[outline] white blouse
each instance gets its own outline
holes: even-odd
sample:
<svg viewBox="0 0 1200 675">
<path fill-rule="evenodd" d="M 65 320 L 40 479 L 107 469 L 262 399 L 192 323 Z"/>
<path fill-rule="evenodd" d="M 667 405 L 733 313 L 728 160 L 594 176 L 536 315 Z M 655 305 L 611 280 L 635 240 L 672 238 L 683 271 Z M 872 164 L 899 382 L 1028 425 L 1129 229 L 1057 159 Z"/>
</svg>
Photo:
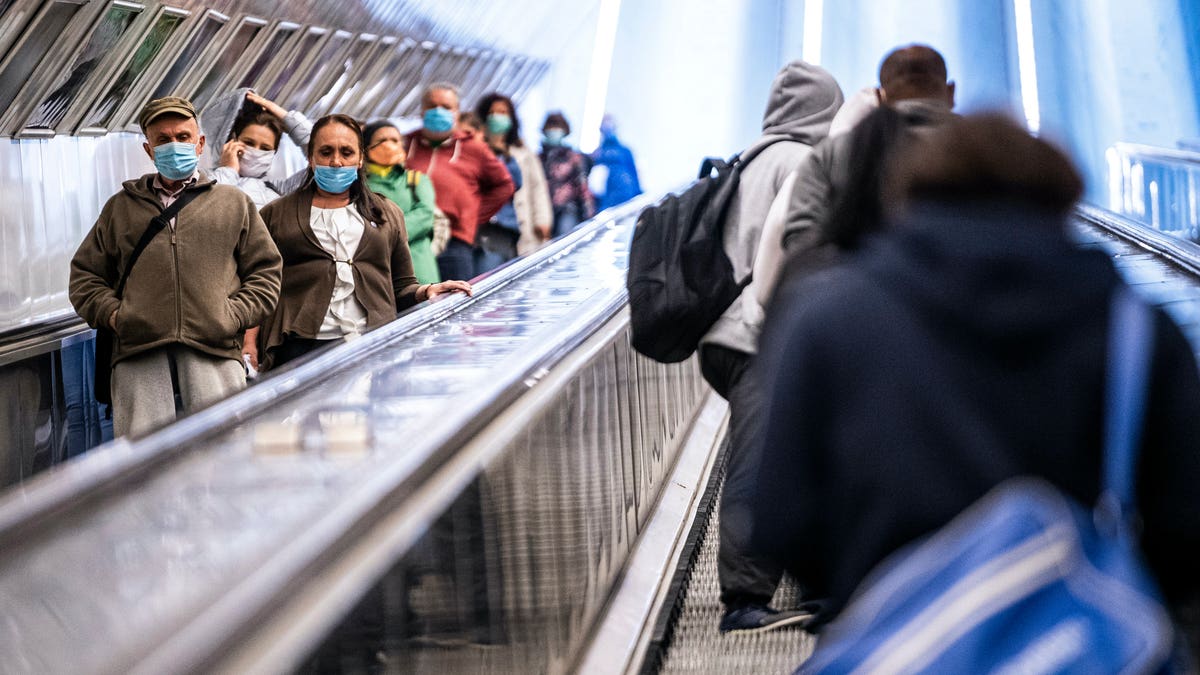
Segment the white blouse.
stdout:
<svg viewBox="0 0 1200 675">
<path fill-rule="evenodd" d="M 361 334 L 366 330 L 367 315 L 364 307 L 359 303 L 354 294 L 355 285 L 352 269 L 353 255 L 357 250 L 364 231 L 364 220 L 352 204 L 343 207 L 331 209 L 311 207 L 310 225 L 320 244 L 336 261 L 336 277 L 329 306 L 316 339 L 335 339 L 350 334 Z"/>
</svg>

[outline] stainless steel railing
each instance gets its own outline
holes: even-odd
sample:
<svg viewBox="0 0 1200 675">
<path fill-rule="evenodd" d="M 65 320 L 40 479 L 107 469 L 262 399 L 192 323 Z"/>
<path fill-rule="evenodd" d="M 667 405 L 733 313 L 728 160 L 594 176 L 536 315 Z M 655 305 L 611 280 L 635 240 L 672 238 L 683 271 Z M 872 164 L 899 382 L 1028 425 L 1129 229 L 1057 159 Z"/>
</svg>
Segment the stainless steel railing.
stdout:
<svg viewBox="0 0 1200 675">
<path fill-rule="evenodd" d="M 346 616 L 320 654 L 361 643 L 378 652 L 428 660 L 470 657 L 481 646 L 507 669 L 563 670 L 584 637 L 654 500 L 679 438 L 705 391 L 694 363 L 655 365 L 630 351 L 623 317 L 625 257 L 634 217 L 644 202 L 602 214 L 586 228 L 479 284 L 477 298 L 436 303 L 144 439 L 116 444 L 33 481 L 0 502 L 0 598 L 7 619 L 0 627 L 0 652 L 12 672 L 89 672 L 282 671 L 297 665 Z M 347 613 L 359 597 L 388 630 L 368 632 L 365 639 L 339 639 L 362 612 Z M 418 647 L 449 638 L 463 642 L 463 649 Z"/>
<path fill-rule="evenodd" d="M 1194 241 L 1200 240 L 1200 153 L 1186 150 L 1179 150 L 1125 143 L 1118 143 L 1108 150 L 1110 209 L 1148 224 L 1155 229 L 1174 236 Z"/>
</svg>

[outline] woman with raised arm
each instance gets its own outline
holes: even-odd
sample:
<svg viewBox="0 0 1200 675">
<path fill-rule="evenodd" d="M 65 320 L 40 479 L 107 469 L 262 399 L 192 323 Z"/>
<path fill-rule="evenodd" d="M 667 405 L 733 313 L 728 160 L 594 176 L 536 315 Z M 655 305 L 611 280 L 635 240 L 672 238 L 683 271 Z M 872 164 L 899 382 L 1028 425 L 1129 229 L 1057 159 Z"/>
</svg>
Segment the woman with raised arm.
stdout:
<svg viewBox="0 0 1200 675">
<path fill-rule="evenodd" d="M 304 178 L 304 170 L 278 183 L 267 179 L 285 130 L 296 145 L 302 148 L 308 144 L 312 123 L 299 111 L 288 112 L 273 102 L 246 89 L 230 93 L 236 100 L 223 99 L 213 106 L 217 111 L 205 113 L 206 129 L 209 122 L 215 125 L 215 137 L 227 139 L 222 148 L 212 176 L 218 183 L 236 186 L 249 195 L 259 209 L 297 187 Z M 211 115 L 221 116 L 210 122 Z"/>
</svg>

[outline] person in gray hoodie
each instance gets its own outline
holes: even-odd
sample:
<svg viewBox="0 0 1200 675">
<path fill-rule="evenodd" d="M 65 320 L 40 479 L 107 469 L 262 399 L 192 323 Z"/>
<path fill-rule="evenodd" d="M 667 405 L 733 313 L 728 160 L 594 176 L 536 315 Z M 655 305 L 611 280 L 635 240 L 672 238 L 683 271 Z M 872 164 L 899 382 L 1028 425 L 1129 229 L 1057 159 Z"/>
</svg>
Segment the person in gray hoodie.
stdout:
<svg viewBox="0 0 1200 675">
<path fill-rule="evenodd" d="M 747 553 L 748 522 L 727 513 L 726 506 L 753 488 L 745 482 L 753 475 L 743 461 L 756 433 L 764 406 L 760 389 L 746 377 L 757 343 L 758 325 L 742 310 L 745 304 L 754 302 L 753 289 L 748 286 L 701 340 L 701 365 L 705 378 L 730 404 L 726 476 L 721 499 L 718 568 L 724 614 L 719 627 L 721 632 L 762 631 L 799 623 L 809 617 L 806 612 L 774 610 L 768 606 L 781 578 L 782 568 L 772 561 L 756 558 Z M 724 247 L 738 279 L 750 276 L 769 208 L 788 175 L 827 134 L 831 122 L 844 101 L 841 88 L 826 70 L 803 61 L 792 61 L 779 72 L 772 85 L 763 122 L 763 135 L 743 154 L 752 157 L 743 172 L 724 227 Z"/>
</svg>

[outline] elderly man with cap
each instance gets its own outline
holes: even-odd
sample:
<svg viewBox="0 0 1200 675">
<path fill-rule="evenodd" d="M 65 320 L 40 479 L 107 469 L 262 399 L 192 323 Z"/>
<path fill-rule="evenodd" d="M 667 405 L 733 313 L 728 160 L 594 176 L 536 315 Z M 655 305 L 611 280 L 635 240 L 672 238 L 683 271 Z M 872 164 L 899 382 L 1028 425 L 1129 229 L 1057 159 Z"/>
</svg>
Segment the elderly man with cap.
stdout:
<svg viewBox="0 0 1200 675">
<path fill-rule="evenodd" d="M 246 386 L 240 341 L 244 329 L 258 325 L 274 307 L 280 290 L 281 258 L 252 200 L 235 187 L 218 185 L 196 167 L 205 143 L 193 105 L 183 98 L 169 97 L 149 101 L 138 118 L 146 140 L 144 147 L 158 171 L 124 183 L 121 190 L 110 198 L 71 261 L 70 298 L 77 312 L 93 327 L 112 331 L 111 388 L 115 435 L 141 434 L 175 418 L 175 393 L 179 394 L 185 410 L 207 405 Z M 98 368 L 106 359 L 98 354 Z"/>
</svg>

